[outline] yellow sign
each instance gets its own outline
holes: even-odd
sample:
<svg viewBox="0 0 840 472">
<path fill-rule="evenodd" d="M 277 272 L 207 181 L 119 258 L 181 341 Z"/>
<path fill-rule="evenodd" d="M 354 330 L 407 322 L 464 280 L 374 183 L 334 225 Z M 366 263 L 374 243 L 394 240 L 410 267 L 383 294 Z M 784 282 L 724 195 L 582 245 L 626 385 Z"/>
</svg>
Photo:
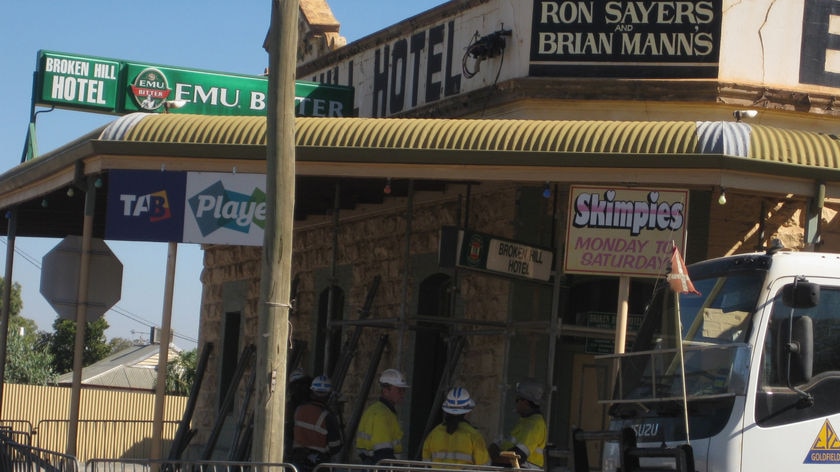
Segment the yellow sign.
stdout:
<svg viewBox="0 0 840 472">
<path fill-rule="evenodd" d="M 818 433 L 804 462 L 808 464 L 840 464 L 840 439 L 828 419 L 826 420 Z"/>
<path fill-rule="evenodd" d="M 688 191 L 673 189 L 571 186 L 565 250 L 564 273 L 625 275 L 647 277 L 659 277 L 664 275 L 670 263 L 673 242 L 681 248 L 686 234 Z"/>
</svg>

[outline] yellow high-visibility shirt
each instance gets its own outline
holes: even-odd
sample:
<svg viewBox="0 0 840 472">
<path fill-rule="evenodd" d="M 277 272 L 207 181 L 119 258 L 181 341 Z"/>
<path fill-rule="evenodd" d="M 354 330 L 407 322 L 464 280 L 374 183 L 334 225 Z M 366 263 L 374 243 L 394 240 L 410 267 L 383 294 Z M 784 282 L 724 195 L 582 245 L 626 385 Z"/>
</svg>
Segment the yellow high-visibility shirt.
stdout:
<svg viewBox="0 0 840 472">
<path fill-rule="evenodd" d="M 490 457 L 483 437 L 478 430 L 466 421 L 461 421 L 456 430 L 451 434 L 447 433 L 446 424 L 440 424 L 432 430 L 424 442 L 422 452 L 423 461 L 459 464 L 490 465 Z"/>
<path fill-rule="evenodd" d="M 547 430 L 545 420 L 541 413 L 535 413 L 528 416 L 520 418 L 511 431 L 510 437 L 504 440 L 500 446 L 500 450 L 509 450 L 516 447 L 528 456 L 524 460 L 541 468 L 544 464 L 544 450 L 546 443 Z"/>
<path fill-rule="evenodd" d="M 365 411 L 360 420 L 356 436 L 356 448 L 358 453 L 369 457 L 373 456 L 375 452 L 384 449 L 392 449 L 396 455 L 402 453 L 402 442 L 403 432 L 395 412 L 380 400 L 370 405 Z"/>
</svg>

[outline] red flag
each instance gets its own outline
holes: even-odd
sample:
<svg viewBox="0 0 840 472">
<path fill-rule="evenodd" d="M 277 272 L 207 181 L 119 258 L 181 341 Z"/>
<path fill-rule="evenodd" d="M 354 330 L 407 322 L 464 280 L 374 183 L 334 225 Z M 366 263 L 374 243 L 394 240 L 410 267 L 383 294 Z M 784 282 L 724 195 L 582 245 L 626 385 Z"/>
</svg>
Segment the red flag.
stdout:
<svg viewBox="0 0 840 472">
<path fill-rule="evenodd" d="M 677 246 L 674 243 L 671 261 L 671 272 L 666 276 L 673 291 L 677 293 L 690 293 L 700 295 L 700 291 L 697 291 L 689 277 L 687 269 L 684 261 Z"/>
</svg>

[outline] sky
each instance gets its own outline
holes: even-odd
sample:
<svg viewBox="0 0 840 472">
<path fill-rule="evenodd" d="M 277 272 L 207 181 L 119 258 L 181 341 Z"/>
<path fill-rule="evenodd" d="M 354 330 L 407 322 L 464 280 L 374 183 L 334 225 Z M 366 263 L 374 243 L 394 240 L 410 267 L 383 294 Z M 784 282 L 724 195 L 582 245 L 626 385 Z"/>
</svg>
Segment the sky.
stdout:
<svg viewBox="0 0 840 472">
<path fill-rule="evenodd" d="M 20 0 L 7 3 L 0 18 L 0 90 L 5 90 L 0 119 L 0 174 L 19 166 L 29 120 L 33 78 L 38 50 L 46 50 L 187 68 L 242 74 L 261 74 L 268 63 L 268 54 L 261 48 L 268 28 L 271 0 L 147 0 L 138 3 L 109 0 Z M 124 266 L 121 299 L 104 315 L 110 326 L 106 337 L 148 341 L 151 326 L 161 324 L 164 301 L 164 284 L 168 245 L 164 243 L 105 241 Z M 177 248 L 176 271 L 171 325 L 175 344 L 182 349 L 196 349 L 200 313 L 202 253 L 199 245 L 179 244 Z M 445 2 L 441 0 L 327 0 L 340 25 L 340 34 L 352 42 Z M 40 331 L 51 331 L 57 314 L 40 292 L 42 257 L 59 243 L 61 239 L 17 237 L 12 279 L 21 285 L 23 303 L 22 316 L 34 320 Z M 114 116 L 67 110 L 50 110 L 38 107 L 37 136 L 39 154 L 46 153 L 114 120 Z M 0 276 L 4 275 L 7 243 L 5 236 L 0 237 Z"/>
</svg>

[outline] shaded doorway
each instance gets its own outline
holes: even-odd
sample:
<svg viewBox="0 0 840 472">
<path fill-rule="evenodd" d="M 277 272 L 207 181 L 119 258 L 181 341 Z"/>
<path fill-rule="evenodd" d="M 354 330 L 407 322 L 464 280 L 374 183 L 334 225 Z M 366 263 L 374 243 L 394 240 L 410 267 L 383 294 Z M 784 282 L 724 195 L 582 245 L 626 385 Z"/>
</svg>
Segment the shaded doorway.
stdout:
<svg viewBox="0 0 840 472">
<path fill-rule="evenodd" d="M 449 318 L 451 314 L 452 292 L 452 282 L 450 276 L 438 273 L 426 278 L 419 286 L 417 314 L 419 319 L 415 337 L 415 345 L 414 362 L 410 381 L 411 385 L 410 426 L 408 442 L 408 452 L 412 459 L 419 458 L 425 427 L 431 414 L 440 420 L 440 409 L 433 405 L 447 359 L 447 339 L 449 332 L 447 323 L 435 323 L 427 318 Z"/>
</svg>

